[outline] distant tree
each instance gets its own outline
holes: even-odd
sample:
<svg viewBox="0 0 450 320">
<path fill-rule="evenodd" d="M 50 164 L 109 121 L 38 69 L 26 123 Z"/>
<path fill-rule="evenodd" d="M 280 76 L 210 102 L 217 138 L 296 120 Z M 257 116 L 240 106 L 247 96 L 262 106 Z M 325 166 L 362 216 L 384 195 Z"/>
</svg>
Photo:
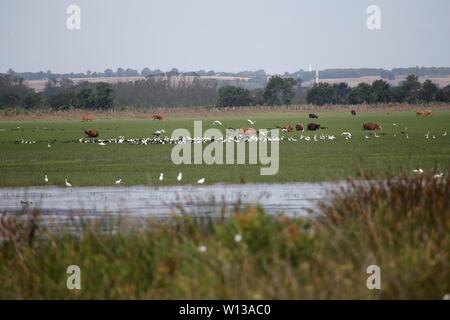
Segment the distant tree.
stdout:
<svg viewBox="0 0 450 320">
<path fill-rule="evenodd" d="M 390 84 L 387 82 L 383 80 L 377 80 L 372 83 L 372 88 L 373 102 L 380 103 L 386 103 L 390 101 L 391 97 Z"/>
<path fill-rule="evenodd" d="M 240 87 L 232 86 L 224 86 L 219 89 L 217 106 L 221 107 L 238 106 L 248 106 L 252 104 L 252 98 L 249 90 Z"/>
<path fill-rule="evenodd" d="M 264 90 L 262 89 L 255 89 L 250 91 L 252 103 L 253 105 L 257 105 L 260 106 L 264 104 Z"/>
<path fill-rule="evenodd" d="M 52 109 L 61 110 L 67 109 L 73 106 L 74 99 L 74 95 L 73 91 L 68 93 L 61 93 L 53 95 L 47 98 L 47 103 Z"/>
<path fill-rule="evenodd" d="M 435 97 L 436 101 L 441 102 L 450 102 L 450 85 L 445 86 L 447 87 L 442 88 L 436 93 Z"/>
<path fill-rule="evenodd" d="M 331 84 L 320 82 L 322 83 L 314 84 L 313 86 L 308 92 L 306 97 L 306 101 L 311 104 L 318 105 L 323 105 L 332 103 L 333 98 L 334 90 Z"/>
<path fill-rule="evenodd" d="M 349 87 L 347 83 L 341 82 L 342 83 L 334 84 L 332 86 L 333 92 L 331 100 L 331 103 L 336 104 L 344 104 L 348 103 L 349 96 L 351 93 L 352 89 Z"/>
<path fill-rule="evenodd" d="M 0 97 L 0 106 L 13 107 L 19 106 L 20 104 L 20 97 L 18 94 L 14 93 L 6 93 L 1 96 Z"/>
<path fill-rule="evenodd" d="M 374 101 L 373 96 L 372 86 L 366 83 L 360 83 L 355 87 L 353 88 L 350 94 L 349 99 L 349 103 L 354 104 L 371 103 Z"/>
<path fill-rule="evenodd" d="M 141 74 L 141 76 L 145 76 L 143 77 L 151 75 L 152 72 L 151 71 L 147 66 L 146 68 L 142 69 Z"/>
<path fill-rule="evenodd" d="M 290 104 L 292 100 L 295 95 L 294 86 L 295 88 L 296 83 L 295 79 L 291 78 L 283 78 L 279 76 L 272 76 L 269 80 L 265 88 L 264 93 L 264 103 L 267 105 L 277 105 Z"/>
<path fill-rule="evenodd" d="M 430 79 L 427 79 L 422 85 L 422 87 L 419 94 L 419 98 L 420 100 L 428 103 L 435 100 L 435 97 L 439 89 Z"/>
<path fill-rule="evenodd" d="M 108 69 L 105 70 L 104 73 L 106 77 L 112 77 L 114 76 L 114 72 L 113 70 L 108 68 Z"/>
<path fill-rule="evenodd" d="M 34 109 L 39 108 L 42 104 L 42 98 L 41 94 L 35 93 L 28 93 L 23 99 L 23 104 L 25 108 L 30 109 Z"/>
<path fill-rule="evenodd" d="M 76 93 L 74 105 L 78 108 L 94 109 L 96 106 L 97 100 L 96 102 L 96 97 L 92 89 L 88 88 L 85 88 Z"/>
<path fill-rule="evenodd" d="M 421 84 L 418 80 L 418 77 L 415 75 L 411 75 L 407 76 L 406 80 L 401 83 L 398 90 L 399 90 L 400 98 L 404 101 L 410 103 L 416 103 L 420 102 L 420 98 Z"/>
<path fill-rule="evenodd" d="M 112 108 L 113 106 L 115 97 L 115 93 L 113 89 L 111 84 L 103 82 L 101 82 L 96 85 L 95 102 L 96 109 L 97 108 L 101 109 L 105 109 Z"/>
</svg>

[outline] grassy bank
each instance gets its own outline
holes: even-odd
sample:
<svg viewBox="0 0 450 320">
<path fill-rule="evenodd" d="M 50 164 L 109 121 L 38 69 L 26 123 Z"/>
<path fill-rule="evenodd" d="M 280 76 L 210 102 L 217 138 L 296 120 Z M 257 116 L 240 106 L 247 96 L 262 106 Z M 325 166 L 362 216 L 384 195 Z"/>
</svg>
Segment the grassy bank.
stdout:
<svg viewBox="0 0 450 320">
<path fill-rule="evenodd" d="M 310 136 L 311 140 L 287 141 L 288 137 L 299 139 L 300 132 L 283 133 L 286 139 L 280 142 L 280 162 L 278 174 L 271 176 L 260 176 L 260 165 L 174 165 L 171 160 L 172 145 L 148 145 L 110 144 L 104 145 L 79 143 L 78 139 L 83 137 L 83 129 L 96 127 L 100 132 L 100 138 L 139 138 L 152 137 L 156 130 L 165 129 L 169 136 L 174 129 L 185 128 L 193 132 L 193 120 L 203 120 L 203 129 L 250 126 L 246 119 L 256 120 L 255 128 L 272 128 L 285 123 L 310 122 L 306 112 L 284 112 L 243 114 L 201 115 L 187 115 L 183 117 L 169 117 L 161 122 L 149 119 L 113 118 L 101 118 L 88 123 L 81 122 L 79 117 L 64 119 L 42 119 L 14 121 L 0 121 L 0 186 L 22 186 L 45 185 L 44 175 L 48 175 L 50 185 L 64 186 L 65 177 L 75 186 L 98 185 L 113 185 L 115 180 L 122 177 L 124 185 L 192 184 L 202 177 L 206 177 L 206 183 L 274 182 L 317 181 L 341 179 L 356 175 L 360 170 L 373 174 L 384 172 L 397 173 L 399 167 L 447 170 L 450 166 L 450 111 L 438 110 L 431 117 L 417 117 L 414 111 L 369 111 L 361 110 L 355 118 L 348 112 L 319 112 L 319 118 L 314 121 L 328 128 L 316 133 L 335 135 L 337 140 L 313 142 L 314 133 L 303 133 Z M 362 130 L 362 122 L 376 122 L 382 125 L 384 135 L 375 138 Z M 352 133 L 352 138 L 347 140 L 341 135 L 343 131 Z M 213 126 L 212 122 L 217 119 L 223 122 L 223 127 Z M 183 172 L 183 179 L 180 183 L 175 179 L 179 172 Z M 164 181 L 157 180 L 161 172 L 166 173 Z M 429 140 L 424 137 L 430 131 Z"/>
<path fill-rule="evenodd" d="M 5 215 L 1 217 L 0 231 L 4 240 L 0 246 L 0 299 L 89 299 L 120 298 L 159 299 L 210 299 L 214 298 L 233 299 L 310 299 L 345 298 L 368 299 L 440 299 L 450 291 L 450 179 L 448 175 L 441 178 L 405 174 L 382 183 L 351 184 L 345 189 L 337 190 L 331 203 L 322 205 L 315 219 L 302 219 L 268 215 L 259 207 L 236 208 L 231 213 L 221 212 L 221 219 L 193 219 L 187 215 L 164 221 L 147 221 L 145 226 L 133 226 L 125 220 L 109 223 L 117 227 L 113 232 L 105 232 L 105 223 L 83 225 L 78 235 L 41 229 L 33 222 L 24 222 L 23 216 Z M 69 291 L 66 287 L 66 267 L 73 264 L 81 267 L 82 290 Z M 377 264 L 381 269 L 382 290 L 368 290 L 366 267 Z M 98 231 L 101 225 L 104 232 Z"/>
</svg>

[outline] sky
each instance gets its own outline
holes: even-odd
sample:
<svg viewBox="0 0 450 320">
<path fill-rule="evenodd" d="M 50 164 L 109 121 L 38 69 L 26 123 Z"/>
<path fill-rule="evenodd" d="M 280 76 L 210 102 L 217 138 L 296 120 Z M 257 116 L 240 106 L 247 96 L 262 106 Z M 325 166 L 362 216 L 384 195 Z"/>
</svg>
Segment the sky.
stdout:
<svg viewBox="0 0 450 320">
<path fill-rule="evenodd" d="M 56 73 L 95 71 L 103 71 L 107 68 L 116 69 L 120 67 L 140 70 L 145 67 L 166 71 L 177 67 L 180 71 L 209 70 L 232 72 L 263 69 L 270 73 L 292 72 L 301 69 L 307 70 L 310 64 L 319 69 L 334 68 L 357 68 L 361 67 L 382 68 L 427 66 L 450 67 L 450 0 L 308 0 L 76 0 L 0 0 L 0 72 L 6 72 L 10 67 L 17 72 L 49 70 Z M 366 11 L 369 5 L 376 5 L 380 8 L 381 30 L 370 30 L 365 23 L 370 15 Z M 77 5 L 80 9 L 80 30 L 67 29 L 66 20 L 70 17 L 65 11 L 69 5 Z"/>
</svg>

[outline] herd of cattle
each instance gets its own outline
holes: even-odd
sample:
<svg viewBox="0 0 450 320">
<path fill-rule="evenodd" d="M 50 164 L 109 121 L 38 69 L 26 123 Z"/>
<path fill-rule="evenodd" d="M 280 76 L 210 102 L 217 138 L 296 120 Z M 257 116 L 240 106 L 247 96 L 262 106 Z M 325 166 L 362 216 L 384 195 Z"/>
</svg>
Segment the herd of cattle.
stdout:
<svg viewBox="0 0 450 320">
<path fill-rule="evenodd" d="M 299 122 L 294 127 L 291 123 L 286 123 L 281 127 L 277 126 L 276 128 L 282 129 L 283 132 L 293 132 L 295 127 L 295 131 L 304 131 L 305 129 L 309 131 L 314 131 L 328 128 L 316 123 L 312 122 L 308 123 L 306 128 L 304 124 Z M 373 122 L 363 123 L 363 130 L 382 130 L 381 125 Z M 85 136 L 92 138 L 99 138 L 99 129 L 92 129 L 84 130 Z M 257 130 L 253 128 L 249 127 L 242 127 L 238 130 L 243 134 L 248 135 L 257 135 Z M 432 110 L 417 110 L 416 113 L 417 116 L 428 116 L 432 115 Z M 164 121 L 164 116 L 160 114 L 153 114 L 153 120 Z M 89 121 L 93 121 L 93 117 L 89 115 L 85 115 L 81 118 L 83 122 Z M 311 119 L 318 119 L 319 117 L 317 114 L 311 113 L 307 116 Z M 355 110 L 351 110 L 350 112 L 353 117 L 357 115 Z"/>
</svg>

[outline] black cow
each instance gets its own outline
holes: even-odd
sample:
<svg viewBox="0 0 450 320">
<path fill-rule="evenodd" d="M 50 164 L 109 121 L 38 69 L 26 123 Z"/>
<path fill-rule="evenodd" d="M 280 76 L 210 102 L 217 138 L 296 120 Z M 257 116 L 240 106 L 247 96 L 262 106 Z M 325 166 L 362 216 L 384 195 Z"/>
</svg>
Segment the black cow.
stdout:
<svg viewBox="0 0 450 320">
<path fill-rule="evenodd" d="M 317 130 L 321 128 L 321 125 L 319 124 L 313 123 L 309 123 L 307 127 L 308 132 L 309 131 L 313 131 Z"/>
<path fill-rule="evenodd" d="M 355 110 L 351 110 L 351 115 L 356 116 L 356 111 Z"/>
<path fill-rule="evenodd" d="M 309 118 L 314 119 L 314 118 L 317 119 L 319 118 L 318 115 L 311 113 L 309 114 Z"/>
</svg>

